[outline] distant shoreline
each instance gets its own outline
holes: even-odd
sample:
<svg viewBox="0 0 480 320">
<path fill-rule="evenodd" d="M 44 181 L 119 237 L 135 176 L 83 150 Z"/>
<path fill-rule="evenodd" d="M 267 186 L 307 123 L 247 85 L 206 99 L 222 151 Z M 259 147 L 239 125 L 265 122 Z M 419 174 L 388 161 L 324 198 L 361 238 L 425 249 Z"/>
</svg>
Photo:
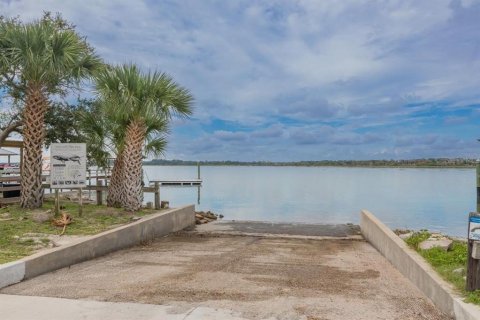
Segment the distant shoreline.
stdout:
<svg viewBox="0 0 480 320">
<path fill-rule="evenodd" d="M 289 162 L 248 162 L 226 161 L 202 161 L 164 160 L 156 159 L 142 163 L 147 166 L 194 166 L 198 165 L 203 166 L 241 166 L 276 167 L 341 167 L 352 168 L 356 167 L 361 168 L 454 168 L 458 169 L 469 168 L 475 168 L 477 163 L 477 159 L 427 159 L 405 160 L 376 160 L 356 161 L 350 160 L 328 161 L 311 161 Z"/>
</svg>

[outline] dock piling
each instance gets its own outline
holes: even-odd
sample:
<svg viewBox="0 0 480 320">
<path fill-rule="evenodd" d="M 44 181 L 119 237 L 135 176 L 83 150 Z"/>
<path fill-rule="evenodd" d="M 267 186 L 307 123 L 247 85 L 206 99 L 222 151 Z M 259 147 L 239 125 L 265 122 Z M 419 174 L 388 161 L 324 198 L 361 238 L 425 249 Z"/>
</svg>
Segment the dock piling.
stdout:
<svg viewBox="0 0 480 320">
<path fill-rule="evenodd" d="M 154 199 L 155 209 L 158 210 L 161 208 L 160 195 L 160 186 L 159 182 L 155 182 L 154 184 L 155 190 Z"/>
<path fill-rule="evenodd" d="M 102 205 L 103 199 L 103 195 L 102 188 L 97 188 L 96 193 L 97 206 L 98 205 Z M 103 186 L 103 182 L 102 180 L 98 180 L 98 177 L 96 183 L 96 184 L 98 187 L 102 187 Z"/>
</svg>

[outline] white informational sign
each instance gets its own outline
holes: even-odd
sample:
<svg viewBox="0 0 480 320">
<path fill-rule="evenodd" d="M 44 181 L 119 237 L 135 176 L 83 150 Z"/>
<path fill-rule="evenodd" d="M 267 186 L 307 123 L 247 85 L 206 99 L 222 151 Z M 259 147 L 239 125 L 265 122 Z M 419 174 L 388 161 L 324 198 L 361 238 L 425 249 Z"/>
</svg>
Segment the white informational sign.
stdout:
<svg viewBox="0 0 480 320">
<path fill-rule="evenodd" d="M 469 240 L 479 240 L 480 242 L 480 215 L 474 214 L 470 214 L 469 219 L 469 237 L 468 235 Z"/>
<path fill-rule="evenodd" d="M 82 188 L 86 187 L 86 143 L 54 143 L 50 145 L 51 161 L 51 167 L 50 182 L 51 188 Z"/>
</svg>

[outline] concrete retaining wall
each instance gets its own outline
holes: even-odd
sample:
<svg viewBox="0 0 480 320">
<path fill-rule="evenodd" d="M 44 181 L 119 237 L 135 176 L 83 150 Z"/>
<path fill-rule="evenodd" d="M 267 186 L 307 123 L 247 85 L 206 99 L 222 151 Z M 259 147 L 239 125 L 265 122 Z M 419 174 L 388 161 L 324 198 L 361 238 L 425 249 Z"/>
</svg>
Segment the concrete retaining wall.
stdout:
<svg viewBox="0 0 480 320">
<path fill-rule="evenodd" d="M 2 288 L 12 284 L 20 282 L 24 278 L 25 272 L 25 263 L 22 261 L 16 261 L 0 265 L 0 288 Z"/>
<path fill-rule="evenodd" d="M 361 221 L 360 225 L 362 233 L 366 239 L 402 273 L 424 293 L 442 311 L 458 320 L 471 320 L 480 319 L 480 308 L 474 305 L 464 303 L 460 297 L 454 293 L 454 287 L 443 280 L 421 256 L 411 248 L 371 213 L 365 210 L 361 211 Z"/>
<path fill-rule="evenodd" d="M 146 217 L 140 220 L 115 229 L 104 232 L 75 243 L 41 252 L 12 263 L 0 265 L 0 288 L 19 282 L 24 279 L 32 278 L 38 275 L 58 269 L 101 256 L 114 251 L 136 245 L 170 233 L 184 229 L 195 224 L 195 217 L 194 206 L 190 205 L 182 208 L 173 209 Z"/>
</svg>

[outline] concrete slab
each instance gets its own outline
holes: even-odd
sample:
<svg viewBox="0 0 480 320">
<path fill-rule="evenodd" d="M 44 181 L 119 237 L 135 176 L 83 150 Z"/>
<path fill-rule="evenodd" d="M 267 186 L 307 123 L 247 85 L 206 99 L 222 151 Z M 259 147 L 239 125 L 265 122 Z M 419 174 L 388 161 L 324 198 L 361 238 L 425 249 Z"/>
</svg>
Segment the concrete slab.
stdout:
<svg viewBox="0 0 480 320">
<path fill-rule="evenodd" d="M 221 220 L 205 224 L 196 226 L 195 230 L 199 233 L 232 234 L 267 236 L 271 235 L 280 236 L 294 236 L 308 238 L 336 238 L 361 239 L 362 237 L 359 225 L 349 224 L 317 224 L 295 223 L 282 223 L 270 222 L 248 221 Z"/>
<path fill-rule="evenodd" d="M 115 228 L 95 235 L 77 239 L 77 241 L 72 242 L 67 245 L 42 251 L 24 258 L 21 260 L 24 264 L 24 278 L 27 279 L 48 272 L 93 258 L 118 250 L 146 242 L 150 241 L 156 237 L 160 237 L 186 228 L 194 225 L 195 221 L 194 214 L 194 205 L 170 209 L 158 213 L 143 217 L 138 221 Z"/>
<path fill-rule="evenodd" d="M 449 318 L 436 309 L 418 290 L 367 242 L 334 239 L 324 240 L 285 238 L 267 238 L 247 236 L 203 235 L 192 232 L 181 232 L 155 241 L 148 245 L 134 247 L 37 277 L 1 290 L 1 294 L 29 295 L 117 302 L 130 302 L 169 306 L 168 313 L 198 315 L 198 319 L 216 319 L 202 315 L 204 308 L 221 310 L 231 317 L 250 319 L 286 319 L 290 320 L 323 319 L 335 320 L 346 319 L 416 319 L 445 320 Z M 218 319 L 230 319 L 225 315 Z"/>
<path fill-rule="evenodd" d="M 458 295 L 453 285 L 444 281 L 436 271 L 415 251 L 407 246 L 408 245 L 390 229 L 367 210 L 362 210 L 361 215 L 361 226 L 362 232 L 366 239 L 402 273 L 426 295 L 444 313 L 458 320 L 476 320 L 480 319 L 480 308 L 476 305 L 464 303 L 463 298 Z"/>
<path fill-rule="evenodd" d="M 229 310 L 216 309 L 203 307 L 193 308 L 187 312 L 177 313 L 174 311 L 174 307 L 146 304 L 105 302 L 65 299 L 59 298 L 37 297 L 9 295 L 0 295 L 0 314 L 2 320 L 24 320 L 28 319 L 45 320 L 62 320 L 66 319 L 73 320 L 96 320 L 101 319 L 124 320 L 138 319 L 147 320 L 198 320 L 202 319 L 217 320 L 246 320 L 244 318 L 239 317 Z"/>
</svg>

